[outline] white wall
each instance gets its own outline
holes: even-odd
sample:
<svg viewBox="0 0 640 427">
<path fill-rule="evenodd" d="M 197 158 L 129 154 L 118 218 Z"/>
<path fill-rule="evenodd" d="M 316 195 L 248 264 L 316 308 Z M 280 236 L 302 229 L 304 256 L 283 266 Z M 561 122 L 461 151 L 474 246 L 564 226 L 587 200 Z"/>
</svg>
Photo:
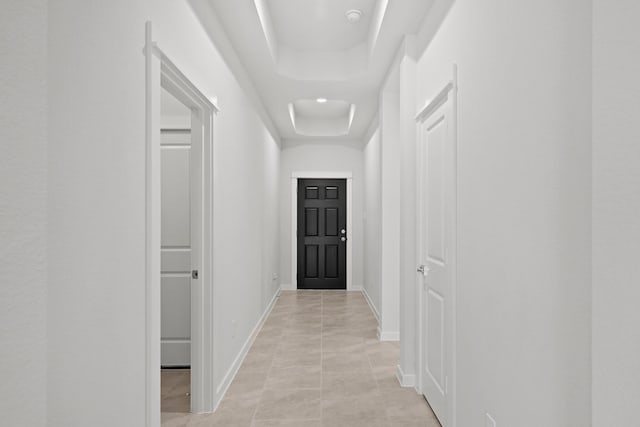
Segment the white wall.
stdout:
<svg viewBox="0 0 640 427">
<path fill-rule="evenodd" d="M 590 425 L 591 208 L 591 107 L 591 3 L 578 0 L 519 2 L 458 0 L 418 64 L 418 107 L 434 96 L 451 76 L 451 65 L 459 64 L 458 229 L 458 426 L 483 426 L 485 410 L 492 414 L 499 426 L 577 427 Z"/>
<path fill-rule="evenodd" d="M 640 312 L 637 307 L 640 296 L 640 271 L 638 260 L 640 253 L 640 131 L 638 127 L 638 113 L 640 109 L 640 42 L 637 23 L 640 19 L 640 3 L 630 0 L 613 2 L 604 0 L 593 0 L 593 346 L 593 427 L 632 425 L 638 424 L 637 407 L 640 396 Z"/>
<path fill-rule="evenodd" d="M 381 340 L 399 340 L 400 251 L 401 232 L 400 228 L 401 216 L 401 176 L 402 146 L 400 139 L 400 96 L 399 65 L 396 61 L 381 92 L 379 109 L 380 125 L 381 160 L 381 219 L 379 232 L 381 236 L 381 298 L 379 336 Z"/>
<path fill-rule="evenodd" d="M 266 307 L 266 302 L 276 286 L 271 283 L 272 268 L 277 265 L 277 251 L 265 262 L 262 257 L 262 248 L 275 246 L 274 236 L 263 232 L 263 224 L 273 224 L 277 206 L 265 203 L 265 198 L 277 199 L 277 146 L 234 76 L 223 62 L 186 2 L 151 2 L 144 0 L 121 0 L 102 3 L 62 0 L 49 3 L 49 207 L 49 239 L 48 364 L 49 426 L 144 426 L 145 356 L 144 264 L 145 256 L 145 181 L 144 26 L 146 20 L 153 20 L 157 44 L 207 97 L 217 96 L 222 110 L 215 119 L 214 166 L 214 267 L 215 366 L 217 383 L 221 382 Z M 265 188 L 272 194 L 261 194 Z"/>
<path fill-rule="evenodd" d="M 264 213 L 262 227 L 263 232 L 262 239 L 263 244 L 262 249 L 262 301 L 264 307 L 272 300 L 274 293 L 279 290 L 281 282 L 280 275 L 281 246 L 286 245 L 286 241 L 281 243 L 280 236 L 280 227 L 281 215 L 291 209 L 280 211 L 280 165 L 281 149 L 276 143 L 263 144 L 263 191 L 262 196 L 263 204 L 262 208 Z M 269 140 L 269 135 L 265 132 L 264 139 Z"/>
<path fill-rule="evenodd" d="M 42 426 L 46 425 L 46 240 L 47 147 L 46 142 L 46 19 L 47 1 L 28 0 L 17 2 L 5 2 L 0 13 L 0 404 L 1 424 L 9 426 Z"/>
<path fill-rule="evenodd" d="M 281 154 L 280 177 L 280 240 L 281 244 L 280 261 L 281 283 L 287 287 L 296 288 L 296 279 L 291 277 L 292 260 L 291 247 L 292 238 L 291 233 L 291 209 L 292 205 L 291 182 L 292 172 L 351 172 L 353 177 L 352 184 L 353 197 L 352 214 L 352 275 L 352 289 L 361 289 L 363 282 L 363 203 L 364 199 L 363 190 L 364 174 L 362 144 L 358 141 L 335 142 L 330 140 L 318 140 L 306 143 L 298 141 L 286 141 Z"/>
<path fill-rule="evenodd" d="M 381 148 L 380 131 L 376 124 L 376 128 L 372 133 L 364 148 L 364 191 L 365 197 L 364 208 L 364 261 L 363 290 L 377 315 L 379 317 L 381 309 L 381 199 Z"/>
<path fill-rule="evenodd" d="M 400 204 L 400 248 L 399 252 L 400 260 L 399 295 L 400 303 L 399 328 L 401 345 L 400 354 L 400 365 L 403 385 L 415 385 L 415 375 L 417 371 L 417 335 L 418 331 L 415 320 L 418 313 L 419 299 L 419 287 L 415 285 L 418 277 L 416 270 L 417 264 L 416 246 L 417 186 L 416 138 L 417 134 L 415 118 L 416 114 L 415 96 L 416 90 L 416 66 L 415 51 L 416 39 L 412 36 L 405 38 L 403 46 L 399 52 L 401 56 L 399 63 L 399 113 L 401 165 Z"/>
</svg>

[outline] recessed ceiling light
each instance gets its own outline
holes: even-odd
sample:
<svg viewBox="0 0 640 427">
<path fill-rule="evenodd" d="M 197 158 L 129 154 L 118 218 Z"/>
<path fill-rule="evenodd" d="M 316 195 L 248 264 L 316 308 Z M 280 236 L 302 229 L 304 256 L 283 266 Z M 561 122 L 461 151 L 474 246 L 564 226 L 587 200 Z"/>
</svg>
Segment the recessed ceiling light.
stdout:
<svg viewBox="0 0 640 427">
<path fill-rule="evenodd" d="M 327 99 L 325 98 L 318 98 L 315 100 L 319 103 L 326 103 L 327 101 Z"/>
<path fill-rule="evenodd" d="M 346 11 L 345 16 L 347 20 L 351 23 L 355 23 L 359 22 L 363 14 L 361 10 L 356 9 L 353 9 Z"/>
</svg>

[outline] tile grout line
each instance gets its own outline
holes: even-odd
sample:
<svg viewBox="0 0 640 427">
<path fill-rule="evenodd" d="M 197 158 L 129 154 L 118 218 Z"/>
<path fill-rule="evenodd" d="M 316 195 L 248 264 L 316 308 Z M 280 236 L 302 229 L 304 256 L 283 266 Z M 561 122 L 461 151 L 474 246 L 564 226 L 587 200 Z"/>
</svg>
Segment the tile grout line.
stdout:
<svg viewBox="0 0 640 427">
<path fill-rule="evenodd" d="M 375 375 L 375 374 L 371 360 L 370 356 L 370 352 L 366 350 L 365 352 L 367 357 L 367 362 L 369 366 L 370 374 L 374 380 L 378 394 L 381 398 L 382 396 L 382 390 L 378 381 Z M 385 419 L 387 426 L 391 426 L 391 422 L 387 412 L 386 402 L 385 404 L 384 411 L 385 415 Z M 380 343 L 379 339 L 376 345 L 376 346 Z M 384 399 L 381 400 L 384 402 Z"/>
<path fill-rule="evenodd" d="M 354 305 L 354 301 L 335 298 L 331 292 L 321 291 L 309 299 L 305 298 L 301 299 L 294 298 L 292 302 L 282 305 L 271 313 L 267 321 L 279 311 L 278 319 L 279 331 L 273 337 L 275 342 L 268 365 L 264 365 L 266 369 L 263 385 L 259 390 L 256 406 L 249 421 L 253 427 L 265 422 L 274 421 L 281 418 L 273 418 L 257 419 L 257 413 L 269 389 L 267 387 L 269 377 L 278 369 L 291 367 L 287 366 L 277 367 L 275 363 L 277 356 L 286 344 L 287 337 L 295 341 L 296 335 L 288 336 L 285 332 L 297 323 L 290 317 L 300 310 L 303 318 L 310 314 L 315 316 L 314 312 L 305 308 L 306 303 L 319 308 L 320 316 L 317 323 L 310 323 L 319 325 L 320 338 L 319 383 L 320 388 L 319 397 L 319 418 L 290 419 L 290 422 L 301 421 L 324 424 L 325 420 L 324 408 L 324 358 L 327 350 L 324 346 L 324 328 L 332 318 L 332 313 L 337 314 L 341 310 L 334 310 L 333 302 L 344 309 L 348 319 L 352 319 L 357 330 L 353 331 L 353 337 L 358 337 L 363 341 L 366 360 L 364 366 L 374 382 L 373 386 L 378 398 L 382 397 L 384 385 L 375 375 L 374 366 L 381 366 L 380 363 L 387 360 L 376 358 L 385 348 L 378 339 L 373 342 L 373 347 L 367 344 L 370 333 L 368 327 L 364 332 L 360 316 L 360 307 Z M 389 427 L 392 423 L 384 397 L 381 402 L 385 413 L 379 419 L 385 427 Z M 325 327 L 342 329 L 342 334 L 351 335 L 344 329 L 350 327 L 348 322 L 341 326 L 337 324 Z M 296 390 L 313 390 L 313 388 L 297 387 Z M 305 369 L 300 370 L 304 376 Z M 328 334 L 329 339 L 334 335 Z M 367 324 L 371 323 L 367 317 Z M 358 395 L 363 396 L 364 391 Z M 315 302 L 320 298 L 319 303 Z"/>
<path fill-rule="evenodd" d="M 252 415 L 251 420 L 251 427 L 255 424 L 256 419 L 255 418 L 259 407 L 266 389 L 267 380 L 271 371 L 273 367 L 275 356 L 275 352 L 277 352 L 282 340 L 282 333 L 278 339 L 278 343 L 275 348 L 273 356 L 265 377 L 258 401 Z M 273 309 L 269 314 L 269 315 L 265 322 L 270 318 L 273 313 Z M 280 301 L 279 300 L 276 303 L 276 307 Z"/>
</svg>

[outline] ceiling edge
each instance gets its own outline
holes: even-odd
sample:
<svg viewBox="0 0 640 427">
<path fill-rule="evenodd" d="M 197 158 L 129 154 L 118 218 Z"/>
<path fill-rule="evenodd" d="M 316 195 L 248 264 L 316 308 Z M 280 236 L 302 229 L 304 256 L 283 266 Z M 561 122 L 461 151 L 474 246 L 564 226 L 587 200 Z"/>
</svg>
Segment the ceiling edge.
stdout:
<svg viewBox="0 0 640 427">
<path fill-rule="evenodd" d="M 367 130 L 364 135 L 363 140 L 363 145 L 366 146 L 369 142 L 373 136 L 379 129 L 379 114 L 375 114 L 375 115 L 372 119 Z"/>
<path fill-rule="evenodd" d="M 295 133 L 301 137 L 329 138 L 334 137 L 346 137 L 350 135 L 352 124 L 355 116 L 356 108 L 355 104 L 344 101 L 340 101 L 348 105 L 348 110 L 344 116 L 330 119 L 313 117 L 307 117 L 299 116 L 296 106 L 297 101 L 288 103 L 288 114 Z M 344 127 L 336 128 L 336 124 L 341 122 L 339 121 L 344 120 Z M 321 124 L 333 126 L 330 130 L 322 128 Z M 311 123 L 315 123 L 315 128 L 309 125 Z"/>
<path fill-rule="evenodd" d="M 389 0 L 378 0 L 376 3 L 373 18 L 370 25 L 369 33 L 367 37 L 368 56 L 371 58 L 375 49 L 385 16 L 388 8 Z"/>
<path fill-rule="evenodd" d="M 282 141 L 282 150 L 308 146 L 336 146 L 358 150 L 362 150 L 364 146 L 363 142 L 357 138 L 347 138 L 338 140 L 334 140 L 330 138 L 321 138 L 284 138 Z"/>
<path fill-rule="evenodd" d="M 279 48 L 269 8 L 265 1 L 266 0 L 254 0 L 254 4 L 264 36 L 274 63 L 277 64 L 278 60 Z"/>
<path fill-rule="evenodd" d="M 427 13 L 426 18 L 418 31 L 416 38 L 415 60 L 417 61 L 428 47 L 444 21 L 450 10 L 455 2 L 455 0 L 435 0 Z"/>
<path fill-rule="evenodd" d="M 208 35 L 211 42 L 217 49 L 242 89 L 247 95 L 263 122 L 268 131 L 274 139 L 277 145 L 281 147 L 282 143 L 282 138 L 273 120 L 265 106 L 256 88 L 245 67 L 232 45 L 214 10 L 208 5 L 207 0 L 187 0 L 203 28 Z"/>
</svg>

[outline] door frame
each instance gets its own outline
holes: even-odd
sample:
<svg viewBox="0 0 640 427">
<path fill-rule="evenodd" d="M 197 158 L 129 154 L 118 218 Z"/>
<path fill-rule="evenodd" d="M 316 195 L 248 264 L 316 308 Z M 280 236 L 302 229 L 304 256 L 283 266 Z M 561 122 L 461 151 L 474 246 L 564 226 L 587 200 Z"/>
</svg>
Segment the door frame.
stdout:
<svg viewBox="0 0 640 427">
<path fill-rule="evenodd" d="M 145 189 L 146 198 L 145 233 L 145 359 L 145 415 L 147 427 L 156 427 L 160 425 L 160 368 L 161 286 L 160 282 L 161 262 L 161 222 L 160 187 L 161 177 L 160 134 L 161 124 L 160 101 L 162 87 L 191 109 L 191 143 L 200 153 L 201 180 L 198 193 L 192 193 L 192 205 L 199 208 L 200 227 L 202 239 L 200 243 L 200 255 L 192 256 L 191 265 L 199 267 L 199 280 L 191 283 L 191 412 L 212 412 L 218 400 L 214 384 L 214 362 L 213 287 L 212 272 L 213 250 L 213 126 L 214 116 L 219 110 L 180 70 L 158 46 L 152 36 L 152 23 L 148 21 L 145 26 L 145 127 L 146 132 Z"/>
<path fill-rule="evenodd" d="M 448 409 L 450 427 L 456 427 L 457 422 L 457 279 L 458 213 L 457 209 L 458 189 L 458 75 L 457 64 L 452 66 L 452 77 L 442 88 L 435 97 L 431 98 L 415 117 L 417 131 L 416 154 L 421 152 L 419 145 L 424 141 L 423 124 L 447 101 L 451 101 L 452 138 L 453 150 L 452 181 L 451 186 L 452 193 L 450 200 L 453 205 L 451 209 L 453 213 L 452 224 L 451 248 L 449 252 L 451 272 L 450 276 L 451 296 L 451 312 L 450 316 L 452 336 L 451 341 L 451 380 L 447 390 L 450 395 L 450 405 Z M 416 286 L 419 288 L 417 302 L 416 331 L 418 331 L 418 340 L 416 348 L 418 365 L 417 372 L 416 390 L 423 396 L 423 381 L 424 335 L 423 320 L 425 315 L 423 278 L 416 274 Z M 422 210 L 420 200 L 422 190 L 420 156 L 416 155 L 417 169 L 417 186 L 416 200 L 418 201 L 416 221 L 416 232 L 421 235 L 421 220 Z M 416 255 L 420 254 L 421 241 L 416 239 Z"/>
<path fill-rule="evenodd" d="M 298 203 L 298 197 L 297 192 L 299 179 L 345 179 L 347 186 L 347 216 L 346 220 L 347 234 L 346 262 L 347 264 L 346 291 L 353 291 L 352 274 L 353 276 L 352 259 L 352 253 L 353 245 L 349 243 L 352 241 L 352 187 L 353 172 L 310 171 L 296 171 L 291 173 L 291 192 L 292 198 L 291 209 L 291 251 L 292 255 L 291 262 L 291 290 L 297 290 L 297 247 L 298 241 L 297 237 L 298 219 L 297 215 Z"/>
</svg>

